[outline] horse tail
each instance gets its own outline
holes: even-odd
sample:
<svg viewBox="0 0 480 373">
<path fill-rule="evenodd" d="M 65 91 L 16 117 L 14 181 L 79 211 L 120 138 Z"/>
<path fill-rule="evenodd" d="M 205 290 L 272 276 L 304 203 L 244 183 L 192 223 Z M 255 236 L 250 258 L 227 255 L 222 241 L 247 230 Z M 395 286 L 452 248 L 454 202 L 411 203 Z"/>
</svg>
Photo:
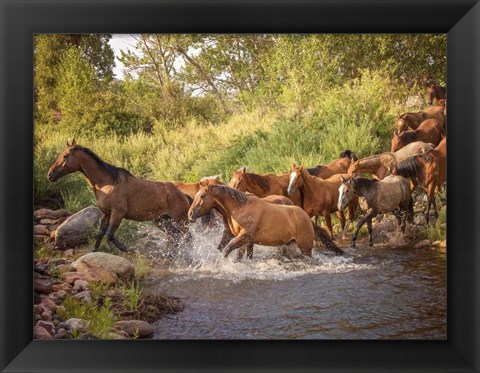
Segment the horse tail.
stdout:
<svg viewBox="0 0 480 373">
<path fill-rule="evenodd" d="M 343 250 L 339 249 L 333 241 L 331 241 L 326 231 L 322 228 L 317 225 L 313 222 L 312 221 L 312 225 L 314 229 L 315 237 L 315 238 L 321 242 L 325 249 L 331 252 L 333 252 L 337 255 L 342 255 L 344 254 Z"/>
</svg>

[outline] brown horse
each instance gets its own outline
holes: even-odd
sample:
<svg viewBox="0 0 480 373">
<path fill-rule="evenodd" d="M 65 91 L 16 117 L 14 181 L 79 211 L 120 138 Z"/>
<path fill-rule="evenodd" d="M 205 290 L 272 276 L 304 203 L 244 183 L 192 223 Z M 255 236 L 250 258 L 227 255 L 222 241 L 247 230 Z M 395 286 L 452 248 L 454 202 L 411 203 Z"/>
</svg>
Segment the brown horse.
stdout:
<svg viewBox="0 0 480 373">
<path fill-rule="evenodd" d="M 435 195 L 435 191 L 439 189 L 446 181 L 446 139 L 443 139 L 437 147 L 422 154 L 413 156 L 401 162 L 398 167 L 397 174 L 405 177 L 409 177 L 413 180 L 418 178 L 420 181 L 427 194 L 427 205 L 425 213 L 426 222 L 429 223 L 430 210 L 433 205 L 434 215 L 437 218 L 437 209 Z"/>
<path fill-rule="evenodd" d="M 434 145 L 438 145 L 441 140 L 445 135 L 443 129 L 440 125 L 436 119 L 428 119 L 420 124 L 420 125 L 416 130 L 410 131 L 405 131 L 399 134 L 396 130 L 391 141 L 391 152 L 395 152 L 399 150 L 408 144 L 417 141 L 423 141 Z"/>
<path fill-rule="evenodd" d="M 290 181 L 287 192 L 292 193 L 297 190 L 301 190 L 304 198 L 302 207 L 310 217 L 317 216 L 323 216 L 331 238 L 333 239 L 333 232 L 331 220 L 331 213 L 336 212 L 341 222 L 342 234 L 342 238 L 344 238 L 350 223 L 354 218 L 358 201 L 355 198 L 348 207 L 348 224 L 346 224 L 343 210 L 339 210 L 337 206 L 338 196 L 338 189 L 341 183 L 341 175 L 339 174 L 327 179 L 318 178 L 309 174 L 303 166 L 296 166 L 294 163 L 290 175 Z"/>
<path fill-rule="evenodd" d="M 279 176 L 272 174 L 261 175 L 253 173 L 246 172 L 246 167 L 243 167 L 233 173 L 232 177 L 229 183 L 229 186 L 242 192 L 248 192 L 253 194 L 258 197 L 262 198 L 273 194 L 286 196 L 297 206 L 302 206 L 302 197 L 300 191 L 298 191 L 291 195 L 288 195 L 287 190 L 289 182 L 289 174 L 285 174 Z"/>
<path fill-rule="evenodd" d="M 438 100 L 441 99 L 446 99 L 446 87 L 443 87 L 438 85 L 434 82 L 432 82 L 429 86 L 426 94 L 427 102 L 431 105 L 433 101 L 434 98 Z"/>
<path fill-rule="evenodd" d="M 315 227 L 305 212 L 299 207 L 272 204 L 259 198 L 247 195 L 235 189 L 218 185 L 204 185 L 198 193 L 188 212 L 189 219 L 192 223 L 199 217 L 214 208 L 222 214 L 226 219 L 231 232 L 235 236 L 225 247 L 223 251 L 225 258 L 234 250 L 248 244 L 257 244 L 269 246 L 277 246 L 289 244 L 295 242 L 303 255 L 310 256 L 314 246 L 315 238 L 318 234 L 323 235 L 321 240 L 335 250 L 339 250 L 319 227 Z"/>
<path fill-rule="evenodd" d="M 164 229 L 175 241 L 181 236 L 190 239 L 187 214 L 190 205 L 187 196 L 175 187 L 174 183 L 145 180 L 136 177 L 126 170 L 111 165 L 103 161 L 92 151 L 79 145 L 74 140 L 71 145 L 67 143 L 67 147 L 59 156 L 57 160 L 50 168 L 47 175 L 49 181 L 54 182 L 64 176 L 77 171 L 83 173 L 95 195 L 97 205 L 101 212 L 101 219 L 100 230 L 96 238 L 96 242 L 93 251 L 97 250 L 105 233 L 109 241 L 121 250 L 126 252 L 126 247 L 114 237 L 115 232 L 124 218 L 137 221 L 152 221 L 158 226 Z"/>
<path fill-rule="evenodd" d="M 397 165 L 395 154 L 391 152 L 385 152 L 380 154 L 360 159 L 352 162 L 347 172 L 348 176 L 358 176 L 364 173 L 370 173 L 375 177 L 380 180 L 384 179 L 387 175 L 391 174 L 395 174 Z"/>
<path fill-rule="evenodd" d="M 404 234 L 406 221 L 413 222 L 413 201 L 411 197 L 411 191 L 405 178 L 395 175 L 391 175 L 382 180 L 372 180 L 360 177 L 348 178 L 342 178 L 338 201 L 338 209 L 344 209 L 352 200 L 358 196 L 364 197 L 366 205 L 364 208 L 367 212 L 358 222 L 352 240 L 352 246 L 355 248 L 358 231 L 366 221 L 369 234 L 369 245 L 373 247 L 372 226 L 372 218 L 381 213 L 393 212 Z"/>
<path fill-rule="evenodd" d="M 444 108 L 440 109 L 439 105 L 428 109 L 426 111 L 412 112 L 405 113 L 399 116 L 397 120 L 397 131 L 401 133 L 410 129 L 413 130 L 417 129 L 421 123 L 428 119 L 436 119 L 443 129 L 444 128 L 445 120 Z"/>
<path fill-rule="evenodd" d="M 352 160 L 358 160 L 356 154 L 349 150 L 346 150 L 341 153 L 339 158 L 325 165 L 318 165 L 314 167 L 305 169 L 313 176 L 318 177 L 323 179 L 327 179 L 334 175 L 338 174 L 342 174 L 346 173 L 350 165 Z"/>
<path fill-rule="evenodd" d="M 224 229 L 221 241 L 216 249 L 222 252 L 225 246 L 234 236 L 231 232 L 229 228 L 227 219 L 222 215 L 224 223 Z M 284 196 L 276 195 L 271 195 L 261 199 L 269 203 L 288 206 L 295 206 L 291 200 Z M 253 250 L 254 246 L 252 242 L 246 246 L 247 256 L 248 259 L 253 259 Z M 237 259 L 239 260 L 243 258 L 245 251 L 245 246 L 239 249 L 237 255 Z M 209 214 L 207 213 L 202 216 L 202 219 Z M 257 196 L 247 194 L 247 196 L 252 196 L 258 198 Z M 203 183 L 202 185 L 205 186 L 209 184 Z"/>
</svg>

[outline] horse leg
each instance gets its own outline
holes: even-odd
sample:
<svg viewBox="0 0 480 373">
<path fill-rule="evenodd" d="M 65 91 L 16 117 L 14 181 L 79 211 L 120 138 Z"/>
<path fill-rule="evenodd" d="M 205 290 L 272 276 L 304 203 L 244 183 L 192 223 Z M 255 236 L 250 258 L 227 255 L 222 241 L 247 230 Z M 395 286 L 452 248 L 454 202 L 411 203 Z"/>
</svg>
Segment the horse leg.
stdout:
<svg viewBox="0 0 480 373">
<path fill-rule="evenodd" d="M 367 220 L 373 218 L 376 214 L 376 213 L 373 209 L 369 209 L 366 213 L 357 223 L 356 228 L 352 237 L 352 247 L 356 248 L 356 240 L 360 229 Z"/>
<path fill-rule="evenodd" d="M 180 237 L 185 233 L 177 227 L 173 222 L 171 218 L 167 216 L 163 216 L 153 222 L 163 231 L 167 234 L 167 241 L 174 246 L 178 246 Z"/>
<path fill-rule="evenodd" d="M 235 237 L 231 232 L 227 221 L 225 217 L 222 214 L 222 219 L 224 224 L 224 228 L 221 240 L 217 247 L 217 250 L 221 252 L 231 239 Z"/>
<path fill-rule="evenodd" d="M 254 245 L 255 244 L 251 243 L 247 245 L 247 258 L 251 260 L 253 259 L 253 249 Z"/>
<path fill-rule="evenodd" d="M 252 258 L 253 260 L 253 248 L 254 244 L 252 243 L 250 243 L 246 245 L 248 246 L 242 246 L 239 250 L 238 248 L 237 256 L 237 260 L 241 260 L 243 257 L 246 250 L 247 252 L 247 258 L 251 260 Z"/>
<path fill-rule="evenodd" d="M 99 232 L 96 237 L 96 241 L 94 247 L 93 252 L 97 251 L 104 236 L 107 230 L 109 224 L 109 220 L 110 218 L 107 214 L 103 213 L 102 212 L 100 228 Z"/>
<path fill-rule="evenodd" d="M 345 214 L 341 211 L 337 211 L 336 214 L 340 220 L 341 227 L 342 231 L 342 239 L 344 238 L 345 228 L 346 223 Z"/>
<path fill-rule="evenodd" d="M 329 211 L 323 213 L 323 216 L 325 220 L 326 225 L 330 234 L 332 241 L 334 240 L 333 230 L 331 220 L 331 215 Z"/>
<path fill-rule="evenodd" d="M 127 250 L 124 244 L 123 244 L 114 237 L 114 235 L 120 224 L 124 216 L 124 214 L 119 212 L 116 210 L 112 210 L 108 226 L 106 233 L 108 241 L 112 243 L 119 249 L 122 251 L 127 252 Z"/>
<path fill-rule="evenodd" d="M 224 257 L 227 258 L 230 253 L 234 250 L 248 243 L 248 237 L 243 230 L 238 236 L 233 238 L 225 247 L 223 253 L 224 253 Z"/>
<path fill-rule="evenodd" d="M 372 230 L 373 232 L 372 225 L 372 218 L 369 218 L 367 221 L 367 225 L 369 236 L 369 246 L 373 247 L 373 241 Z"/>
<path fill-rule="evenodd" d="M 429 225 L 430 217 L 430 210 L 432 203 L 433 205 L 434 193 L 434 185 L 432 188 L 433 183 L 430 183 L 427 187 L 427 209 L 425 215 L 426 224 Z"/>
</svg>

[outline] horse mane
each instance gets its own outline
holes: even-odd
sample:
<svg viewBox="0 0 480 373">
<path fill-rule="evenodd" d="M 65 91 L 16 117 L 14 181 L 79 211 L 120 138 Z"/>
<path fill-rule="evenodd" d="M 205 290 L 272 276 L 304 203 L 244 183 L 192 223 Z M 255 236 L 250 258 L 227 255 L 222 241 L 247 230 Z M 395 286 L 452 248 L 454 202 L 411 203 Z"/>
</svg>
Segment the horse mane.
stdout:
<svg viewBox="0 0 480 373">
<path fill-rule="evenodd" d="M 415 156 L 406 159 L 400 162 L 397 167 L 396 175 L 399 175 L 404 177 L 408 177 L 417 176 L 418 171 L 419 167 L 419 164 Z"/>
<path fill-rule="evenodd" d="M 85 148 L 77 144 L 72 150 L 81 150 L 92 158 L 112 179 L 114 184 L 116 184 L 120 181 L 119 177 L 121 173 L 128 174 L 126 175 L 133 176 L 129 171 L 123 168 L 114 166 L 104 161 L 89 148 Z"/>
<path fill-rule="evenodd" d="M 322 167 L 325 167 L 321 165 L 318 165 L 310 168 L 306 168 L 307 172 L 311 175 L 314 176 L 318 176 Z"/>
<path fill-rule="evenodd" d="M 426 162 L 430 162 L 433 161 L 433 158 L 431 153 L 435 150 L 433 149 L 429 149 L 429 150 L 423 153 L 416 155 L 411 158 L 415 158 L 420 157 Z"/>
<path fill-rule="evenodd" d="M 247 201 L 247 196 L 246 194 L 235 189 L 227 186 L 219 185 L 212 185 L 209 187 L 218 191 L 222 194 L 227 195 L 241 203 L 243 203 Z"/>
<path fill-rule="evenodd" d="M 374 180 L 362 177 L 355 177 L 351 180 L 353 185 L 354 190 L 358 191 L 362 190 L 364 192 L 363 196 L 368 197 L 377 190 L 379 186 L 379 182 L 378 180 Z"/>
<path fill-rule="evenodd" d="M 267 178 L 264 177 L 264 176 L 252 173 L 248 173 L 248 177 L 264 191 L 267 192 L 270 188 L 270 184 Z"/>
</svg>

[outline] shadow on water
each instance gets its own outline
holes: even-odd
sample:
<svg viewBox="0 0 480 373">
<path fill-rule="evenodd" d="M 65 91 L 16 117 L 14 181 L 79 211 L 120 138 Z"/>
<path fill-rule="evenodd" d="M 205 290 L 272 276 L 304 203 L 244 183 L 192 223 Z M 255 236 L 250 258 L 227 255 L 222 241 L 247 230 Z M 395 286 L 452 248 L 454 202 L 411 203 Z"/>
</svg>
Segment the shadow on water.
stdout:
<svg viewBox="0 0 480 373">
<path fill-rule="evenodd" d="M 406 248 L 398 249 L 361 247 L 357 249 L 347 248 L 345 257 L 337 257 L 314 252 L 313 258 L 288 259 L 282 256 L 278 249 L 255 246 L 254 259 L 235 260 L 235 252 L 226 261 L 216 249 L 220 234 L 216 229 L 205 235 L 196 233 L 193 247 L 185 248 L 166 273 L 154 281 L 149 291 L 163 291 L 183 299 L 186 305 L 184 312 L 164 317 L 155 323 L 155 339 L 288 339 L 292 338 L 313 339 L 446 339 L 446 253 L 431 248 L 419 249 Z"/>
</svg>

